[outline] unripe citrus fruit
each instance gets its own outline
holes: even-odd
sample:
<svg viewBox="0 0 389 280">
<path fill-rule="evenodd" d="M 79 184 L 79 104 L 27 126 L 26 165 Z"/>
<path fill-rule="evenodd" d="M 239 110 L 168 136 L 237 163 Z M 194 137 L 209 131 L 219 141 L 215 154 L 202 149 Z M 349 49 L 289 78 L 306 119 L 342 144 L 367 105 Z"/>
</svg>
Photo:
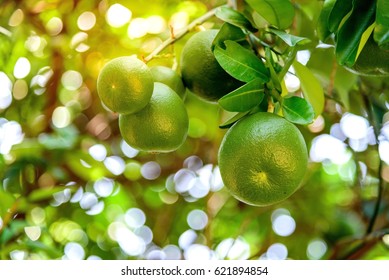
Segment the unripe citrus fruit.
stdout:
<svg viewBox="0 0 389 280">
<path fill-rule="evenodd" d="M 145 63 L 133 56 L 125 56 L 113 59 L 104 66 L 99 74 L 97 81 L 97 92 L 102 102 L 112 111 L 124 114 L 133 113 L 143 109 L 149 102 L 153 91 L 154 83 L 152 75 L 148 67 Z"/>
<path fill-rule="evenodd" d="M 159 82 L 164 84 L 168 86 L 172 89 L 182 98 L 183 98 L 185 94 L 185 90 L 186 90 L 181 78 L 178 73 L 170 68 L 163 66 L 154 66 L 150 68 L 154 79 L 154 82 Z"/>
<path fill-rule="evenodd" d="M 371 36 L 366 43 L 364 47 L 358 57 L 354 65 L 350 68 L 348 68 L 350 71 L 360 75 L 371 76 L 389 76 L 389 50 L 381 49 L 378 45 L 374 40 L 373 36 Z"/>
<path fill-rule="evenodd" d="M 212 43 L 218 32 L 218 30 L 213 29 L 196 33 L 187 41 L 183 49 L 181 57 L 181 75 L 185 85 L 188 89 L 203 99 L 210 101 L 217 101 L 218 99 L 242 85 L 242 83 L 229 75 L 218 63 L 212 51 Z"/>
<path fill-rule="evenodd" d="M 186 139 L 188 130 L 188 115 L 183 101 L 172 89 L 164 84 L 156 82 L 154 86 L 154 90 L 149 104 L 142 110 L 133 114 L 119 115 L 119 126 L 122 137 L 130 146 L 139 150 L 151 152 L 170 152 L 179 148 Z"/>
<path fill-rule="evenodd" d="M 226 188 L 238 199 L 248 204 L 258 206 L 265 206 L 277 203 L 284 200 L 294 193 L 299 187 L 307 168 L 308 158 L 306 145 L 302 135 L 296 126 L 279 116 L 269 113 L 260 112 L 244 118 L 233 125 L 226 133 L 219 150 L 218 158 L 221 175 Z"/>
</svg>

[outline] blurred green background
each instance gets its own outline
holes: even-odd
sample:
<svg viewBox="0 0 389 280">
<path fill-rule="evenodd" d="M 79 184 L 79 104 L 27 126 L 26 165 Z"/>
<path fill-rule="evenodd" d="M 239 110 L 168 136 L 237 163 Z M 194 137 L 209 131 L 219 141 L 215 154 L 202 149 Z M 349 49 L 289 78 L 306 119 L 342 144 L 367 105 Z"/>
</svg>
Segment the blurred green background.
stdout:
<svg viewBox="0 0 389 280">
<path fill-rule="evenodd" d="M 150 154 L 136 151 L 123 142 L 118 129 L 117 116 L 102 107 L 96 91 L 96 80 L 101 67 L 112 58 L 124 55 L 146 56 L 170 36 L 170 28 L 178 30 L 211 9 L 225 3 L 221 1 L 188 1 L 166 0 L 148 1 L 66 0 L 36 1 L 0 1 L 0 259 L 298 259 L 358 258 L 373 259 L 389 259 L 389 225 L 388 196 L 385 192 L 373 233 L 365 235 L 377 198 L 377 186 L 381 170 L 382 180 L 389 181 L 389 126 L 388 121 L 389 93 L 385 80 L 357 77 L 339 66 L 335 76 L 332 70 L 335 60 L 332 47 L 317 48 L 316 23 L 322 5 L 321 1 L 295 0 L 296 18 L 292 33 L 310 38 L 313 42 L 309 49 L 300 53 L 302 59 L 309 60 L 307 65 L 320 80 L 324 88 L 332 87 L 338 99 L 328 98 L 325 111 L 312 125 L 300 128 L 306 140 L 310 154 L 309 170 L 300 190 L 284 202 L 270 207 L 260 208 L 246 205 L 233 198 L 223 187 L 217 163 L 218 148 L 225 131 L 217 127 L 226 117 L 217 105 L 204 102 L 188 93 L 185 101 L 190 119 L 189 137 L 177 152 L 166 154 Z M 360 94 L 360 83 L 374 97 L 375 111 L 383 123 L 378 146 Z M 163 52 L 148 64 L 177 67 L 181 50 L 190 33 Z M 289 90 L 299 90 L 299 81 L 295 76 L 287 75 Z M 203 28 L 218 28 L 221 22 L 213 18 L 203 24 Z"/>
</svg>

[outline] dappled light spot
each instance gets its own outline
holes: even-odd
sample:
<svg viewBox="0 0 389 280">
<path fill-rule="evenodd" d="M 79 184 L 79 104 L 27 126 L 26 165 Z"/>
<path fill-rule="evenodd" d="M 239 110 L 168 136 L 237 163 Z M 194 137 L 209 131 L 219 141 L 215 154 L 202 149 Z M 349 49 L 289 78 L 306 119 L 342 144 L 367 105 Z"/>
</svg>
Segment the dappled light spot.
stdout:
<svg viewBox="0 0 389 280">
<path fill-rule="evenodd" d="M 164 259 L 169 260 L 180 260 L 182 256 L 181 251 L 178 246 L 172 245 L 171 244 L 166 246 L 162 249 L 165 254 L 166 258 Z"/>
<path fill-rule="evenodd" d="M 181 11 L 179 12 L 177 12 L 172 15 L 169 22 L 169 26 L 171 26 L 174 32 L 175 33 L 179 32 L 182 29 L 186 27 L 189 22 L 189 16 L 187 12 Z"/>
<path fill-rule="evenodd" d="M 339 123 L 336 123 L 332 125 L 330 129 L 330 135 L 338 139 L 343 142 L 344 141 L 348 138 L 347 137 L 343 132 L 341 127 Z"/>
<path fill-rule="evenodd" d="M 65 255 L 63 257 L 64 260 L 83 260 L 85 257 L 85 251 L 83 247 L 78 243 L 74 242 L 70 242 L 66 244 L 64 250 Z"/>
<path fill-rule="evenodd" d="M 310 157 L 312 161 L 317 162 L 321 162 L 327 159 L 331 161 L 336 164 L 343 164 L 349 161 L 352 156 L 351 152 L 347 151 L 347 145 L 338 139 L 330 135 L 326 134 L 322 134 L 313 139 L 312 144 L 310 151 Z"/>
<path fill-rule="evenodd" d="M 389 164 L 389 141 L 387 140 L 383 141 L 381 141 L 379 145 L 379 154 L 382 160 L 386 162 L 386 164 Z"/>
<path fill-rule="evenodd" d="M 11 260 L 24 260 L 26 258 L 27 254 L 25 251 L 19 250 L 14 250 L 10 252 L 10 256 Z"/>
<path fill-rule="evenodd" d="M 88 34 L 84 32 L 77 32 L 72 38 L 70 44 L 71 48 L 75 49 L 78 52 L 86 52 L 90 47 L 85 42 L 88 38 Z"/>
<path fill-rule="evenodd" d="M 288 210 L 284 208 L 279 208 L 275 210 L 274 210 L 271 215 L 271 221 L 274 222 L 276 218 L 277 218 L 282 215 L 289 215 L 289 216 L 291 215 L 289 210 Z"/>
<path fill-rule="evenodd" d="M 142 18 L 134 18 L 130 23 L 128 28 L 127 33 L 130 39 L 140 38 L 144 36 L 148 33 L 149 27 L 148 21 L 146 19 Z"/>
<path fill-rule="evenodd" d="M 120 143 L 120 145 L 121 149 L 125 156 L 129 158 L 133 158 L 137 156 L 139 152 L 138 150 L 133 148 L 127 144 L 123 139 Z"/>
<path fill-rule="evenodd" d="M 272 226 L 273 230 L 277 235 L 282 236 L 290 236 L 294 232 L 296 227 L 296 223 L 293 217 L 292 217 L 288 215 L 282 214 L 278 216 L 277 216 L 272 223 Z"/>
<path fill-rule="evenodd" d="M 54 126 L 58 128 L 62 128 L 66 127 L 70 124 L 71 120 L 71 116 L 70 112 L 68 108 L 64 106 L 58 106 L 54 111 L 52 115 L 52 122 Z"/>
<path fill-rule="evenodd" d="M 153 238 L 153 233 L 151 229 L 147 226 L 143 225 L 142 226 L 135 228 L 134 233 L 138 236 L 142 238 L 146 245 L 150 244 L 152 242 Z"/>
<path fill-rule="evenodd" d="M 44 223 L 46 216 L 46 214 L 43 208 L 37 207 L 35 207 L 31 210 L 30 215 L 31 213 L 31 218 L 34 224 L 38 224 L 36 225 L 42 224 Z"/>
<path fill-rule="evenodd" d="M 102 258 L 98 256 L 94 255 L 92 255 L 88 257 L 87 260 L 102 260 Z"/>
<path fill-rule="evenodd" d="M 125 162 L 121 157 L 117 156 L 109 156 L 104 160 L 104 164 L 107 169 L 113 174 L 115 175 L 119 175 L 123 173 L 125 169 Z"/>
<path fill-rule="evenodd" d="M 195 230 L 201 230 L 205 228 L 208 222 L 208 218 L 207 214 L 204 211 L 197 209 L 190 211 L 187 217 L 187 222 L 190 227 Z"/>
<path fill-rule="evenodd" d="M 147 18 L 146 17 L 147 24 L 147 28 L 148 26 L 147 32 L 151 34 L 157 34 L 161 33 L 165 31 L 167 27 L 167 24 L 164 18 L 158 15 L 153 15 Z"/>
<path fill-rule="evenodd" d="M 342 117 L 340 121 L 340 126 L 345 136 L 346 136 L 351 139 L 361 139 L 366 137 L 368 133 L 369 124 L 367 120 L 365 118 L 349 113 L 345 113 Z"/>
<path fill-rule="evenodd" d="M 175 190 L 179 193 L 183 193 L 188 191 L 193 187 L 196 182 L 196 175 L 193 171 L 186 169 L 180 169 L 174 176 Z"/>
<path fill-rule="evenodd" d="M 26 81 L 24 80 L 16 80 L 13 87 L 13 96 L 15 99 L 16 100 L 21 100 L 25 98 L 27 96 L 28 92 L 28 85 Z M 0 106 L 1 108 L 1 104 Z"/>
<path fill-rule="evenodd" d="M 34 54 L 34 56 L 39 57 L 43 56 L 43 51 L 46 45 L 47 45 L 47 41 L 43 38 L 37 35 L 35 35 L 33 34 L 28 37 L 25 43 L 25 48 Z"/>
<path fill-rule="evenodd" d="M 268 249 L 266 253 L 266 258 L 270 260 L 284 260 L 287 258 L 288 254 L 288 250 L 286 246 L 284 244 L 280 243 L 274 243 L 276 244 L 272 244 Z"/>
<path fill-rule="evenodd" d="M 102 179 L 96 181 L 93 186 L 96 193 L 98 195 L 101 197 L 107 197 L 111 195 L 113 191 L 114 185 L 114 181 L 111 179 L 106 178 L 102 178 Z"/>
<path fill-rule="evenodd" d="M 166 258 L 166 253 L 161 250 L 153 250 L 149 252 L 148 251 L 146 258 L 148 260 L 165 260 Z"/>
<path fill-rule="evenodd" d="M 184 258 L 187 260 L 195 260 L 202 261 L 209 260 L 213 259 L 213 253 L 207 246 L 199 244 L 191 244 L 184 252 Z"/>
<path fill-rule="evenodd" d="M 319 239 L 314 239 L 316 240 L 313 240 L 309 243 L 307 248 L 307 252 L 306 252 L 309 259 L 313 260 L 317 260 L 322 258 L 326 252 L 327 250 L 327 245 L 323 240 Z"/>
<path fill-rule="evenodd" d="M 96 144 L 92 146 L 88 149 L 89 154 L 97 161 L 102 161 L 106 158 L 107 154 L 107 150 L 104 145 L 100 144 Z"/>
<path fill-rule="evenodd" d="M 141 168 L 141 173 L 144 178 L 148 180 L 153 180 L 157 179 L 160 175 L 161 173 L 161 169 L 160 165 L 157 162 L 152 161 L 145 163 Z"/>
<path fill-rule="evenodd" d="M 29 227 L 25 227 L 24 230 L 27 236 L 30 240 L 34 241 L 38 240 L 41 235 L 41 230 L 40 226 L 27 226 Z"/>
<path fill-rule="evenodd" d="M 84 191 L 82 187 L 81 187 L 79 188 L 78 188 L 76 192 L 75 192 L 70 200 L 71 203 L 76 203 L 80 202 L 83 196 Z"/>
<path fill-rule="evenodd" d="M 19 9 L 16 9 L 13 13 L 9 19 L 8 24 L 10 26 L 14 27 L 18 26 L 23 22 L 24 18 L 24 14 L 23 10 Z"/>
<path fill-rule="evenodd" d="M 138 228 L 144 225 L 146 220 L 146 218 L 145 214 L 141 209 L 137 208 L 132 208 L 126 211 L 124 218 L 126 223 L 130 228 Z"/>
<path fill-rule="evenodd" d="M 211 191 L 216 192 L 222 189 L 224 185 L 221 175 L 219 166 L 215 166 L 215 167 L 213 170 L 213 175 L 211 179 Z"/>
<path fill-rule="evenodd" d="M 295 92 L 300 89 L 300 81 L 298 77 L 293 74 L 287 73 L 284 79 L 286 88 L 288 92 Z"/>
<path fill-rule="evenodd" d="M 310 58 L 311 54 L 309 50 L 300 50 L 299 52 L 298 50 L 296 57 L 297 57 L 297 61 L 304 65 L 306 65 L 308 62 Z"/>
<path fill-rule="evenodd" d="M 61 19 L 57 17 L 52 17 L 46 24 L 46 29 L 49 35 L 54 36 L 60 34 L 63 29 L 63 23 Z"/>
<path fill-rule="evenodd" d="M 203 166 L 203 162 L 199 156 L 194 155 L 189 157 L 184 160 L 183 167 L 193 171 L 197 171 L 199 169 Z"/>
<path fill-rule="evenodd" d="M 318 133 L 322 131 L 325 127 L 325 121 L 324 119 L 320 114 L 314 121 L 312 124 L 308 125 L 308 129 L 312 132 L 314 133 Z"/>
<path fill-rule="evenodd" d="M 86 211 L 87 216 L 88 215 L 97 215 L 103 212 L 105 206 L 104 201 L 99 201 L 99 202 L 95 204 Z"/>
<path fill-rule="evenodd" d="M 244 238 L 239 236 L 237 239 L 229 238 L 225 239 L 221 242 L 220 242 L 216 248 L 215 252 L 218 259 L 222 259 L 222 260 L 226 259 L 235 260 L 244 260 L 249 258 L 250 254 L 250 247 L 248 243 L 244 240 Z"/>
<path fill-rule="evenodd" d="M 389 166 L 387 165 L 385 166 L 384 166 L 381 174 L 382 178 L 387 182 L 389 182 Z"/>
<path fill-rule="evenodd" d="M 25 57 L 21 57 L 16 61 L 13 72 L 15 78 L 19 79 L 23 79 L 24 78 L 30 73 L 31 69 L 31 64 L 29 60 Z"/>
<path fill-rule="evenodd" d="M 119 233 L 117 237 L 118 244 L 125 253 L 130 256 L 136 256 L 140 255 L 144 253 L 146 249 L 146 245 L 143 239 L 138 236 L 131 231 L 130 229 L 126 228 L 122 228 Z"/>
<path fill-rule="evenodd" d="M 52 204 L 54 206 L 58 206 L 69 201 L 71 196 L 71 193 L 69 189 L 65 189 L 65 190 L 58 192 L 54 194 L 53 195 L 54 202 L 53 200 Z"/>
<path fill-rule="evenodd" d="M 205 197 L 209 192 L 210 188 L 209 184 L 205 184 L 201 181 L 200 177 L 199 177 L 195 179 L 195 183 L 192 188 L 188 191 L 189 194 L 192 198 L 197 199 Z"/>
<path fill-rule="evenodd" d="M 15 121 L 8 121 L 4 118 L 0 118 L 0 154 L 7 155 L 11 150 L 13 145 L 19 144 L 23 141 L 24 137 L 21 127 L 19 123 Z"/>
<path fill-rule="evenodd" d="M 132 12 L 127 8 L 120 4 L 114 4 L 109 7 L 109 8 L 106 14 L 106 19 L 109 25 L 113 27 L 118 28 L 123 26 L 129 22 L 132 16 Z"/>
<path fill-rule="evenodd" d="M 385 234 L 382 239 L 386 246 L 389 246 L 389 234 Z"/>
<path fill-rule="evenodd" d="M 78 18 L 77 21 L 77 25 L 80 30 L 86 31 L 91 29 L 95 26 L 96 22 L 96 17 L 94 13 L 89 11 L 85 11 L 87 12 L 83 12 Z"/>
<path fill-rule="evenodd" d="M 0 110 L 2 110 L 8 108 L 12 103 L 12 95 L 11 90 L 7 89 L 2 89 L 4 90 L 0 91 Z"/>
<path fill-rule="evenodd" d="M 85 210 L 87 210 L 91 208 L 98 203 L 98 199 L 96 195 L 93 193 L 89 192 L 85 192 L 82 197 L 79 203 L 81 208 Z"/>
<path fill-rule="evenodd" d="M 195 231 L 191 229 L 186 231 L 181 234 L 178 240 L 179 247 L 184 250 L 186 249 L 197 240 L 197 235 Z"/>
<path fill-rule="evenodd" d="M 0 218 L 0 230 L 1 230 L 3 226 L 3 221 L 1 216 Z"/>
<path fill-rule="evenodd" d="M 80 88 L 83 82 L 83 78 L 80 72 L 72 70 L 68 70 L 62 75 L 61 80 L 62 84 L 66 89 L 71 90 L 76 90 Z"/>
</svg>

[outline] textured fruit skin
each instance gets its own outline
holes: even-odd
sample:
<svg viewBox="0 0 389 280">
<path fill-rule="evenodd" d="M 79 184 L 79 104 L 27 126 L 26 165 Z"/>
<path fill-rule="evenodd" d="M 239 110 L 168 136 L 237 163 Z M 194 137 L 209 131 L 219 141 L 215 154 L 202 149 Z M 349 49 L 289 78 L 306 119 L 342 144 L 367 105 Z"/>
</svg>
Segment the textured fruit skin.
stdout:
<svg viewBox="0 0 389 280">
<path fill-rule="evenodd" d="M 359 75 L 366 76 L 389 76 L 389 50 L 385 50 L 380 48 L 371 35 L 358 57 L 356 62 L 351 68 L 347 68 L 352 72 Z"/>
<path fill-rule="evenodd" d="M 219 151 L 218 158 L 221 175 L 226 188 L 239 200 L 251 205 L 260 206 L 268 206 L 283 201 L 291 195 L 298 189 L 307 169 L 308 157 L 306 145 L 303 137 L 299 130 L 291 123 L 281 117 L 274 114 L 260 112 L 244 118 L 239 121 L 232 126 L 225 135 L 221 144 Z"/>
<path fill-rule="evenodd" d="M 159 82 L 164 84 L 168 86 L 172 89 L 182 98 L 184 98 L 186 89 L 179 74 L 170 68 L 163 66 L 154 66 L 150 68 L 150 69 L 154 79 L 154 82 Z"/>
<path fill-rule="evenodd" d="M 208 101 L 215 102 L 220 98 L 228 93 L 241 86 L 242 83 L 229 75 L 219 64 L 215 58 L 211 49 L 212 43 L 218 32 L 216 29 L 212 29 L 199 32 L 193 35 L 187 42 L 184 47 L 182 52 L 180 65 L 182 78 L 186 87 L 192 92 L 203 99 Z"/>
<path fill-rule="evenodd" d="M 133 113 L 139 111 L 145 107 L 150 100 L 153 91 L 154 83 L 153 77 L 149 69 L 145 63 L 133 56 L 126 56 L 113 59 L 104 66 L 100 72 L 97 81 L 97 91 L 101 100 L 106 106 L 108 108 L 114 112 L 125 114 Z"/>
<path fill-rule="evenodd" d="M 164 84 L 156 82 L 154 86 L 154 91 L 149 103 L 145 108 L 138 112 L 133 114 L 119 115 L 119 126 L 122 137 L 132 147 L 139 150 L 151 152 L 170 152 L 179 148 L 186 139 L 187 135 L 189 122 L 187 112 L 184 104 L 181 98 L 169 87 Z"/>
</svg>

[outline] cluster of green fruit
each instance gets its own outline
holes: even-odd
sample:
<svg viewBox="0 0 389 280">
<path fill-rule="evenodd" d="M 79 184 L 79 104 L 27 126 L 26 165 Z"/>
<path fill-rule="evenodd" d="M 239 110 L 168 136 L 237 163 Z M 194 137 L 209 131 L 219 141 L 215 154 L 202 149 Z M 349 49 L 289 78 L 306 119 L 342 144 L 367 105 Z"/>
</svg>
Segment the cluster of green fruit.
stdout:
<svg viewBox="0 0 389 280">
<path fill-rule="evenodd" d="M 186 140 L 188 129 L 188 115 L 182 98 L 185 93 L 185 88 L 179 75 L 171 69 L 163 66 L 158 66 L 149 68 L 144 62 L 133 56 L 117 57 L 110 61 L 104 66 L 99 75 L 97 82 L 97 88 L 99 96 L 102 102 L 106 107 L 114 112 L 119 113 L 119 126 L 122 137 L 130 146 L 139 150 L 151 152 L 170 152 L 176 150 Z"/>
<path fill-rule="evenodd" d="M 98 93 L 103 103 L 111 110 L 120 114 L 119 125 L 122 136 L 129 145 L 140 150 L 152 152 L 169 152 L 178 148 L 186 139 L 188 128 L 188 117 L 182 97 L 185 93 L 185 87 L 199 97 L 209 102 L 214 102 L 230 92 L 242 86 L 243 83 L 230 76 L 218 63 L 212 51 L 212 44 L 219 30 L 206 30 L 195 34 L 188 40 L 182 52 L 180 64 L 181 77 L 172 69 L 159 66 L 150 68 L 142 61 L 134 57 L 122 57 L 114 59 L 106 64 L 101 71 L 97 83 Z M 218 157 L 221 175 L 225 185 L 236 198 L 248 204 L 260 206 L 270 205 L 284 200 L 297 190 L 306 171 L 308 158 L 304 139 L 300 132 L 293 124 L 281 117 L 271 113 L 259 112 L 241 119 L 228 130 L 221 144 Z"/>
</svg>

